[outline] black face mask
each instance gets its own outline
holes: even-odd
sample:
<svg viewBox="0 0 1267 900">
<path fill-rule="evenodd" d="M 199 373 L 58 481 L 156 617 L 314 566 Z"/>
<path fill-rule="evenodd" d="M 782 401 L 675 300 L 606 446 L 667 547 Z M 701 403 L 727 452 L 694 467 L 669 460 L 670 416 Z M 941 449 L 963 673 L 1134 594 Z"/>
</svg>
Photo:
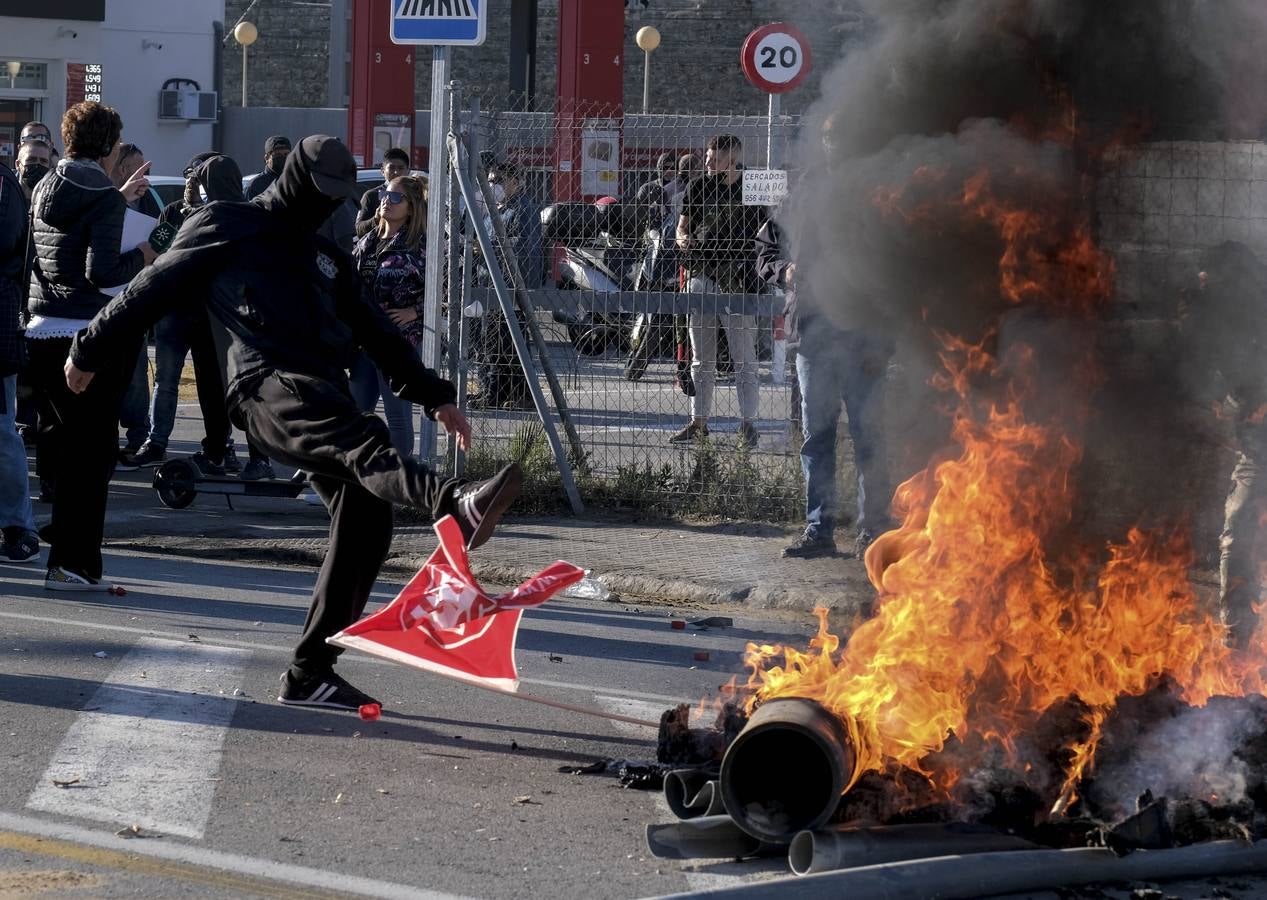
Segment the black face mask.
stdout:
<svg viewBox="0 0 1267 900">
<path fill-rule="evenodd" d="M 265 167 L 275 175 L 280 176 L 285 166 L 286 156 L 279 157 L 275 156 L 270 156 Z"/>
<path fill-rule="evenodd" d="M 50 167 L 46 165 L 38 163 L 30 163 L 23 166 L 21 172 L 20 179 L 23 185 L 32 190 L 40 180 L 50 171 Z"/>
</svg>

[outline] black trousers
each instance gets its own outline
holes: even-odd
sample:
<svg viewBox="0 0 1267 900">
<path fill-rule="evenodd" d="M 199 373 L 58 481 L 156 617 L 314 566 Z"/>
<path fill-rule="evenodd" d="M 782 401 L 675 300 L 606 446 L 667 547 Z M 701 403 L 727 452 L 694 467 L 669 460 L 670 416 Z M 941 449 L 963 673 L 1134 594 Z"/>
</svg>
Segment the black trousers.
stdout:
<svg viewBox="0 0 1267 900">
<path fill-rule="evenodd" d="M 131 381 L 140 345 L 139 341 L 98 371 L 84 393 L 74 395 L 66 385 L 64 367 L 71 344 L 71 338 L 28 339 L 28 380 L 36 394 L 38 405 L 41 477 L 54 480 L 57 488 L 49 527 L 40 533 L 50 545 L 47 567 L 61 566 L 99 580 L 102 575 L 101 547 L 109 483 L 117 462 L 118 449 L 117 426 L 122 401 Z"/>
<path fill-rule="evenodd" d="M 359 409 L 345 381 L 339 384 L 303 375 L 277 372 L 265 377 L 234 410 L 234 419 L 271 458 L 308 472 L 311 484 L 329 508 L 331 519 L 329 545 L 314 591 L 312 604 L 290 668 L 297 677 L 328 673 L 342 650 L 324 643 L 326 639 L 360 618 L 391 543 L 393 503 L 421 508 L 438 517 L 448 512 L 451 496 L 459 481 L 442 477 L 416 460 L 402 455 L 394 448 L 386 422 Z"/>
</svg>

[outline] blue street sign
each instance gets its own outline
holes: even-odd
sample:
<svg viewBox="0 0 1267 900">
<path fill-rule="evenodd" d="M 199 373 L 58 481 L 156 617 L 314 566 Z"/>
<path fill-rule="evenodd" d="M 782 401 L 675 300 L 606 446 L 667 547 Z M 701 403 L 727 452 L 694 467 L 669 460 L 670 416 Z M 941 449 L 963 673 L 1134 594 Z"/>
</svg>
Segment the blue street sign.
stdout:
<svg viewBox="0 0 1267 900">
<path fill-rule="evenodd" d="M 487 18 L 487 0 L 394 0 L 390 35 L 395 44 L 471 46 L 479 45 L 485 42 Z"/>
</svg>

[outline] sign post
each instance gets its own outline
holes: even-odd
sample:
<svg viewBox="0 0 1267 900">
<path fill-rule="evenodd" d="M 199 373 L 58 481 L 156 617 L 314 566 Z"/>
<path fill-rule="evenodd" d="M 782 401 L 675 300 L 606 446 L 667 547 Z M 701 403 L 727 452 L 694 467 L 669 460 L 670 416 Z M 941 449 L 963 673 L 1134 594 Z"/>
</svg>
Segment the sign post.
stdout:
<svg viewBox="0 0 1267 900">
<path fill-rule="evenodd" d="M 780 114 L 781 95 L 796 88 L 805 80 L 812 68 L 812 56 L 808 39 L 795 27 L 781 22 L 764 25 L 750 33 L 741 47 L 741 65 L 746 77 L 756 87 L 769 95 L 766 158 L 766 170 L 744 170 L 743 204 L 770 207 L 778 206 L 788 192 L 787 171 L 780 169 L 782 154 L 776 154 L 775 123 Z M 775 384 L 784 384 L 786 377 L 786 343 L 782 316 L 775 316 L 773 323 L 774 333 L 772 377 Z"/>
<path fill-rule="evenodd" d="M 391 0 L 390 39 L 395 44 L 433 46 L 429 152 L 429 192 L 432 200 L 428 208 L 425 284 L 423 362 L 428 368 L 439 369 L 442 330 L 440 320 L 443 291 L 443 268 L 441 261 L 445 256 L 445 199 L 449 197 L 446 139 L 449 119 L 448 108 L 452 46 L 478 46 L 484 42 L 487 28 L 488 0 Z M 435 456 L 436 425 L 424 416 L 419 453 L 426 460 Z M 450 309 L 449 315 L 459 315 L 461 311 Z"/>
<path fill-rule="evenodd" d="M 760 27 L 748 35 L 741 48 L 741 64 L 746 77 L 755 87 L 769 94 L 769 119 L 767 135 L 767 168 L 774 168 L 777 163 L 774 147 L 774 122 L 780 111 L 780 95 L 798 87 L 812 70 L 812 56 L 808 39 L 798 29 L 786 23 L 774 23 Z"/>
</svg>

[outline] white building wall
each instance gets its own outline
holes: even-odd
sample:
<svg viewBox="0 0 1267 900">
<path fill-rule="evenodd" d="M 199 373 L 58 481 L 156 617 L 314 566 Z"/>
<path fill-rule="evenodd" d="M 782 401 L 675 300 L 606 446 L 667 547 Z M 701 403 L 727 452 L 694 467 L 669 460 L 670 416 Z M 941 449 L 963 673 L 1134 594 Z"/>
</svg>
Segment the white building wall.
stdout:
<svg viewBox="0 0 1267 900">
<path fill-rule="evenodd" d="M 104 101 L 118 110 L 124 121 L 124 139 L 139 145 L 152 163 L 152 174 L 179 175 L 192 155 L 212 148 L 212 123 L 158 120 L 158 98 L 163 82 L 172 77 L 196 80 L 204 91 L 214 90 L 213 22 L 224 20 L 224 0 L 107 0 L 105 23 L 101 29 L 102 55 L 106 87 Z"/>
<path fill-rule="evenodd" d="M 124 124 L 124 139 L 138 144 L 153 163 L 153 174 L 179 175 L 190 157 L 212 147 L 212 123 L 158 120 L 158 93 L 167 78 L 187 78 L 198 82 L 203 90 L 214 90 L 213 22 L 225 20 L 225 0 L 107 0 L 105 23 L 17 17 L 0 17 L 0 61 L 11 59 L 48 63 L 48 81 L 46 91 L 8 90 L 7 79 L 0 78 L 0 97 L 24 98 L 38 95 L 43 102 L 42 117 L 56 135 L 66 107 L 66 63 L 100 63 L 103 67 L 103 102 L 118 109 Z"/>
</svg>

